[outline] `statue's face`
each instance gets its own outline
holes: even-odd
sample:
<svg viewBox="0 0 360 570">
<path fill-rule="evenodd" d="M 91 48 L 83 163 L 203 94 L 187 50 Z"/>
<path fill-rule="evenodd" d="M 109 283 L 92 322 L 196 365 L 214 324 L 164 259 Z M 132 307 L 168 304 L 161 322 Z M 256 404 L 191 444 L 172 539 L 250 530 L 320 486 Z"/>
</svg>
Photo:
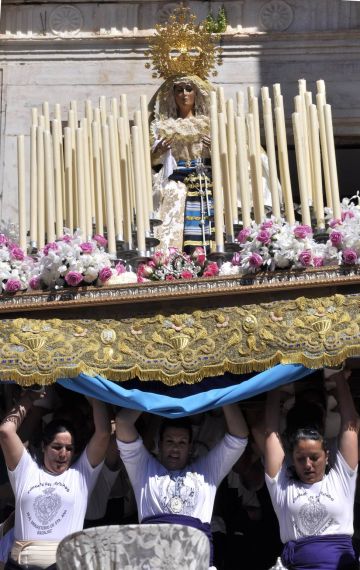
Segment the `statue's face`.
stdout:
<svg viewBox="0 0 360 570">
<path fill-rule="evenodd" d="M 183 82 L 174 84 L 174 93 L 176 105 L 179 111 L 186 111 L 193 110 L 195 103 L 195 92 L 194 85 L 190 82 Z"/>
</svg>

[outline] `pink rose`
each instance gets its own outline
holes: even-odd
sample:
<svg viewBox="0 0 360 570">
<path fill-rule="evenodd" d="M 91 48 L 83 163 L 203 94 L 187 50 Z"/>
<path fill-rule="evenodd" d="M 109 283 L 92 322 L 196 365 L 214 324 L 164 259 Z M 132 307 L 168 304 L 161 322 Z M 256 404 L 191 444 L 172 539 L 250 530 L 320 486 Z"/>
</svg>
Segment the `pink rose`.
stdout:
<svg viewBox="0 0 360 570">
<path fill-rule="evenodd" d="M 239 252 L 235 252 L 232 258 L 231 262 L 233 266 L 239 266 L 241 263 L 241 254 Z"/>
<path fill-rule="evenodd" d="M 335 226 L 340 225 L 342 224 L 341 219 L 331 219 L 329 222 L 329 227 L 332 228 L 337 227 Z"/>
<path fill-rule="evenodd" d="M 273 222 L 272 220 L 268 220 L 264 222 L 260 225 L 260 229 L 262 230 L 270 228 L 273 226 Z"/>
<path fill-rule="evenodd" d="M 94 241 L 96 241 L 99 246 L 105 248 L 107 244 L 107 239 L 103 236 L 99 234 L 97 234 L 93 236 Z"/>
<path fill-rule="evenodd" d="M 324 265 L 324 258 L 320 256 L 314 256 L 313 261 L 314 268 L 315 267 L 320 267 Z"/>
<path fill-rule="evenodd" d="M 15 292 L 21 289 L 21 283 L 19 279 L 13 278 L 9 278 L 11 279 L 8 279 L 5 285 L 5 291 L 10 292 Z"/>
<path fill-rule="evenodd" d="M 337 231 L 332 231 L 329 237 L 330 237 L 331 244 L 335 247 L 340 246 L 342 242 L 343 235 L 341 232 Z"/>
<path fill-rule="evenodd" d="M 309 250 L 305 250 L 300 253 L 298 258 L 302 266 L 307 267 L 311 265 L 312 257 L 311 251 Z"/>
<path fill-rule="evenodd" d="M 58 246 L 56 242 L 51 242 L 47 244 L 46 244 L 43 250 L 44 255 L 48 255 L 49 251 L 51 250 L 56 251 L 58 250 Z"/>
<path fill-rule="evenodd" d="M 80 248 L 84 253 L 89 254 L 93 252 L 93 244 L 90 242 L 84 242 L 80 244 Z"/>
<path fill-rule="evenodd" d="M 249 258 L 249 263 L 251 267 L 255 268 L 259 268 L 263 263 L 263 259 L 261 255 L 255 252 L 251 254 L 251 255 Z"/>
<path fill-rule="evenodd" d="M 210 262 L 207 266 L 203 274 L 204 277 L 210 277 L 218 275 L 219 271 L 219 270 L 218 266 L 216 262 Z"/>
<path fill-rule="evenodd" d="M 126 272 L 126 268 L 124 264 L 120 262 L 115 265 L 115 269 L 117 274 L 118 275 L 122 274 Z"/>
<path fill-rule="evenodd" d="M 60 242 L 61 241 L 62 241 L 66 243 L 71 243 L 72 239 L 72 237 L 70 235 L 66 234 L 61 238 Z"/>
<path fill-rule="evenodd" d="M 0 234 L 0 245 L 7 245 L 8 243 L 8 239 L 4 234 Z"/>
<path fill-rule="evenodd" d="M 312 229 L 310 226 L 306 225 L 299 225 L 294 228 L 294 234 L 296 238 L 300 239 L 304 239 L 309 236 L 312 235 Z"/>
<path fill-rule="evenodd" d="M 205 263 L 206 257 L 205 251 L 203 247 L 196 247 L 192 255 L 193 260 L 197 261 L 200 265 L 203 265 Z"/>
<path fill-rule="evenodd" d="M 167 281 L 171 281 L 175 280 L 175 276 L 171 274 L 167 274 L 165 277 L 166 282 Z"/>
<path fill-rule="evenodd" d="M 265 229 L 259 232 L 256 237 L 257 240 L 264 245 L 268 245 L 270 243 L 271 239 L 271 234 Z"/>
<path fill-rule="evenodd" d="M 238 232 L 237 241 L 242 244 L 246 242 L 249 237 L 251 233 L 251 232 L 250 228 L 245 228 L 241 230 L 240 230 L 239 234 Z"/>
<path fill-rule="evenodd" d="M 83 278 L 82 274 L 76 271 L 69 271 L 65 276 L 65 280 L 68 285 L 72 287 L 76 287 L 77 286 L 82 282 Z"/>
<path fill-rule="evenodd" d="M 155 264 L 156 267 L 162 267 L 160 266 L 165 265 L 168 263 L 169 259 L 166 253 L 162 251 L 156 251 L 152 257 L 152 261 L 154 265 Z"/>
<path fill-rule="evenodd" d="M 14 259 L 22 261 L 25 257 L 25 254 L 21 248 L 17 246 L 12 246 L 10 250 L 11 256 Z"/>
<path fill-rule="evenodd" d="M 342 255 L 343 260 L 345 264 L 349 265 L 353 265 L 356 263 L 357 259 L 357 253 L 353 250 L 349 248 L 350 249 L 347 249 L 343 250 Z"/>
<path fill-rule="evenodd" d="M 344 220 L 354 218 L 354 213 L 351 211 L 343 211 L 341 214 L 341 220 L 344 221 Z"/>
<path fill-rule="evenodd" d="M 148 265 L 144 265 L 142 271 L 142 276 L 146 278 L 150 278 L 154 273 L 154 272 L 153 268 Z"/>
<path fill-rule="evenodd" d="M 189 279 L 193 278 L 193 273 L 192 275 L 191 271 L 187 270 L 183 270 L 181 273 L 181 278 L 184 279 Z"/>
<path fill-rule="evenodd" d="M 29 283 L 29 287 L 34 290 L 40 289 L 41 283 L 40 277 L 38 276 L 34 276 L 30 278 Z"/>
<path fill-rule="evenodd" d="M 168 250 L 169 255 L 171 256 L 175 254 L 179 253 L 179 248 L 173 247 L 169 247 Z"/>
<path fill-rule="evenodd" d="M 104 283 L 109 280 L 112 276 L 112 271 L 110 267 L 105 267 L 101 269 L 99 273 L 99 278 L 102 283 Z"/>
</svg>

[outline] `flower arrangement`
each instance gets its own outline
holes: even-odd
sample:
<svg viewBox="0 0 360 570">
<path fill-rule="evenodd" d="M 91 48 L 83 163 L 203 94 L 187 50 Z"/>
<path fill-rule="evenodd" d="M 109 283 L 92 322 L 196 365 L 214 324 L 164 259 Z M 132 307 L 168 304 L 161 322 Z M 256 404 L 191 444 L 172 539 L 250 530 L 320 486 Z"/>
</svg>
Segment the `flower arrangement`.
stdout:
<svg viewBox="0 0 360 570">
<path fill-rule="evenodd" d="M 328 260 L 334 264 L 338 264 L 347 266 L 360 265 L 360 219 L 359 196 L 357 196 L 358 204 L 356 205 L 345 197 L 342 203 L 342 208 L 341 219 L 333 219 L 331 210 L 326 209 L 326 213 L 328 220 L 328 227 L 329 239 L 326 245 L 327 247 L 326 251 Z"/>
<path fill-rule="evenodd" d="M 181 279 L 190 279 L 198 277 L 211 277 L 219 274 L 219 269 L 217 263 L 209 261 L 202 247 L 197 247 L 191 255 L 184 254 L 175 248 L 171 248 L 167 251 L 157 251 L 147 263 L 139 265 L 137 273 L 139 283 L 147 281 L 171 281 Z"/>
<path fill-rule="evenodd" d="M 317 243 L 313 237 L 313 231 L 311 227 L 297 223 L 291 227 L 284 221 L 278 222 L 273 218 L 267 220 L 260 224 L 252 223 L 251 227 L 242 229 L 237 236 L 239 251 L 234 254 L 231 265 L 238 266 L 241 273 L 250 273 L 265 270 L 274 271 L 274 269 L 316 267 L 324 265 L 325 259 L 325 245 Z"/>
<path fill-rule="evenodd" d="M 29 285 L 29 278 L 30 278 L 34 263 L 32 258 L 28 257 L 20 247 L 8 237 L 3 234 L 0 234 L 0 282 L 1 292 L 7 292 L 12 293 L 21 290 L 26 290 Z"/>
<path fill-rule="evenodd" d="M 107 282 L 113 276 L 112 261 L 111 257 L 105 250 L 107 241 L 102 235 L 95 235 L 91 240 L 83 241 L 80 232 L 76 232 L 72 236 L 67 230 L 62 238 L 54 242 L 48 243 L 40 252 L 33 274 L 29 282 L 30 288 L 34 289 L 47 288 L 57 288 L 65 286 L 75 287 L 81 285 L 95 284 L 101 285 Z"/>
</svg>

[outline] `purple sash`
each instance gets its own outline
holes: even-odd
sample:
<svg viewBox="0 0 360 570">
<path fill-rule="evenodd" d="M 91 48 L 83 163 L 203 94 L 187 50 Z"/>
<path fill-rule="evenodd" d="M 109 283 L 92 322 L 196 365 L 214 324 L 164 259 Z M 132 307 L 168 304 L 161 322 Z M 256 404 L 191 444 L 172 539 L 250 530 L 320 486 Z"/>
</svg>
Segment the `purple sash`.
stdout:
<svg viewBox="0 0 360 570">
<path fill-rule="evenodd" d="M 350 535 L 333 535 L 311 536 L 288 542 L 285 544 L 281 558 L 284 565 L 290 570 L 356 570 L 358 566 Z"/>
<path fill-rule="evenodd" d="M 210 566 L 214 565 L 213 564 L 213 545 L 211 527 L 209 523 L 203 523 L 200 519 L 193 517 L 184 515 L 168 514 L 160 514 L 151 516 L 142 519 L 141 524 L 178 524 L 192 527 L 200 530 L 205 533 L 209 540 L 210 546 Z"/>
</svg>

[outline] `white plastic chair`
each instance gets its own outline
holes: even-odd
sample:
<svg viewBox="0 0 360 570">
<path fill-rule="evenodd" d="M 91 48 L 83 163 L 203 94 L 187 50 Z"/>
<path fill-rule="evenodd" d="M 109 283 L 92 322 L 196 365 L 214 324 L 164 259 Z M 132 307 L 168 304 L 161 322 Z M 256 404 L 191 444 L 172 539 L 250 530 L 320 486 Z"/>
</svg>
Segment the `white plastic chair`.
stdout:
<svg viewBox="0 0 360 570">
<path fill-rule="evenodd" d="M 209 566 L 210 547 L 207 536 L 199 530 L 186 526 L 174 524 L 130 524 L 90 528 L 70 534 L 61 541 L 57 550 L 56 562 L 59 570 L 151 570 L 155 568 L 159 570 L 208 570 Z"/>
</svg>

